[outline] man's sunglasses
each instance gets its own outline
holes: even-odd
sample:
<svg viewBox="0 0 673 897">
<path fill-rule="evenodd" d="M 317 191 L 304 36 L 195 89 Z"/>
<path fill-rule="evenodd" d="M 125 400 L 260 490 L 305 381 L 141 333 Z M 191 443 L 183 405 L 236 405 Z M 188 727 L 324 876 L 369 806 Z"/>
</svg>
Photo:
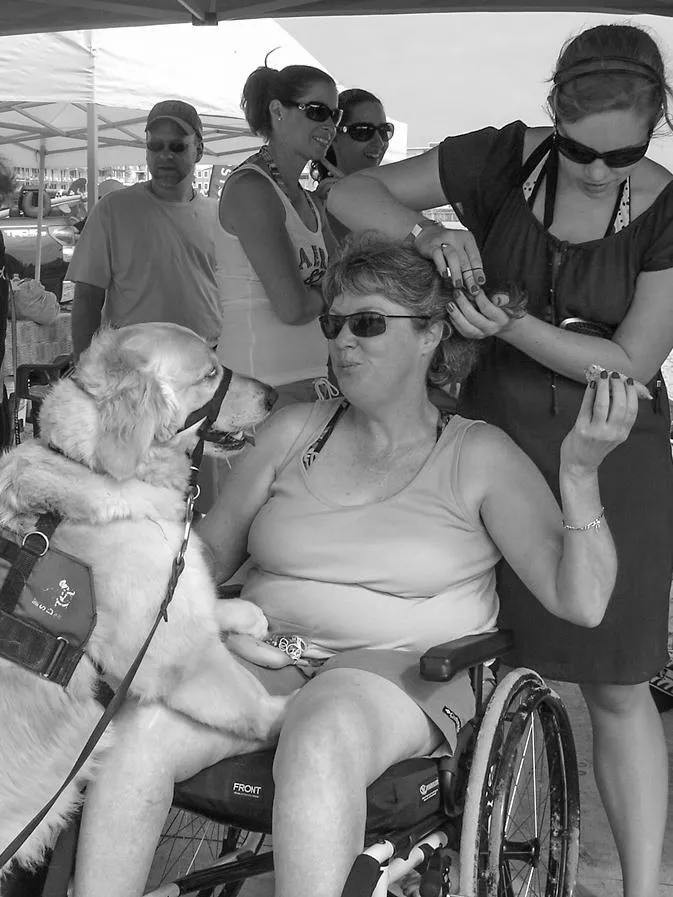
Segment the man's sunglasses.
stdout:
<svg viewBox="0 0 673 897">
<path fill-rule="evenodd" d="M 335 340 L 346 323 L 352 334 L 359 338 L 367 338 L 377 336 L 386 332 L 387 326 L 387 319 L 417 319 L 428 320 L 428 316 L 418 315 L 387 315 L 376 312 L 364 311 L 347 315 L 331 314 L 331 313 L 319 315 L 319 321 L 322 332 L 327 340 Z"/>
<path fill-rule="evenodd" d="M 626 147 L 601 153 L 593 149 L 562 135 L 556 130 L 554 137 L 555 144 L 559 152 L 571 161 L 578 164 L 587 165 L 592 163 L 600 158 L 608 168 L 622 168 L 631 166 L 641 160 L 645 155 L 649 146 L 649 141 L 642 145 Z"/>
<path fill-rule="evenodd" d="M 180 140 L 163 141 L 155 139 L 151 139 L 146 142 L 146 147 L 148 151 L 155 153 L 161 152 L 166 149 L 173 154 L 182 154 L 188 147 L 193 145 L 193 144 Z"/>
<path fill-rule="evenodd" d="M 387 122 L 379 125 L 368 123 L 353 123 L 346 125 L 342 125 L 338 128 L 338 132 L 347 134 L 351 139 L 357 142 L 367 142 L 371 140 L 377 132 L 382 141 L 388 143 L 394 134 L 394 124 Z"/>
<path fill-rule="evenodd" d="M 324 103 L 320 102 L 303 102 L 299 103 L 290 101 L 283 101 L 283 105 L 298 108 L 310 121 L 320 122 L 324 122 L 331 118 L 335 125 L 338 125 L 341 120 L 343 112 L 341 109 L 333 109 Z"/>
</svg>

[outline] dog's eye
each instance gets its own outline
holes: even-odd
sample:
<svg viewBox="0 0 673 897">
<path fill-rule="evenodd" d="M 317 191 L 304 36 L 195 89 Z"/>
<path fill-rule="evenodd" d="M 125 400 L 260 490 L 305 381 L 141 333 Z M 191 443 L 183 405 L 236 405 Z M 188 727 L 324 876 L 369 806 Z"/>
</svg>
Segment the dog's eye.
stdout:
<svg viewBox="0 0 673 897">
<path fill-rule="evenodd" d="M 218 376 L 219 372 L 219 367 L 214 367 L 204 376 L 204 380 L 210 380 L 214 379 Z"/>
</svg>

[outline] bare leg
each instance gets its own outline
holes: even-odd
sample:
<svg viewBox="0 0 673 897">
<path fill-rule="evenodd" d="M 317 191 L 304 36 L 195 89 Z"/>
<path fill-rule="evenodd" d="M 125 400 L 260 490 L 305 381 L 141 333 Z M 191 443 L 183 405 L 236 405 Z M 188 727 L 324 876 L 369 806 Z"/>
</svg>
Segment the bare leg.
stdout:
<svg viewBox="0 0 673 897">
<path fill-rule="evenodd" d="M 666 820 L 668 787 L 668 768 L 667 751 L 662 724 L 647 683 L 629 686 L 613 685 L 583 685 L 582 690 L 591 716 L 594 738 L 594 767 L 597 784 L 614 836 L 621 862 L 625 897 L 658 897 L 661 858 Z"/>
<path fill-rule="evenodd" d="M 400 760 L 429 753 L 441 742 L 441 734 L 412 700 L 390 682 L 371 673 L 348 669 L 337 669 L 326 672 L 306 685 L 292 703 L 277 748 L 274 771 L 276 785 L 273 826 L 277 897 L 339 897 L 354 858 L 362 850 L 366 813 L 366 787 L 389 767 Z"/>
<path fill-rule="evenodd" d="M 159 705 L 139 706 L 129 702 L 116 719 L 116 742 L 105 758 L 96 780 L 88 787 L 79 839 L 75 880 L 75 897 L 139 897 L 143 892 L 158 840 L 172 801 L 174 782 L 184 780 L 221 759 L 261 748 L 260 744 L 238 741 L 215 730 L 204 727 Z"/>
</svg>

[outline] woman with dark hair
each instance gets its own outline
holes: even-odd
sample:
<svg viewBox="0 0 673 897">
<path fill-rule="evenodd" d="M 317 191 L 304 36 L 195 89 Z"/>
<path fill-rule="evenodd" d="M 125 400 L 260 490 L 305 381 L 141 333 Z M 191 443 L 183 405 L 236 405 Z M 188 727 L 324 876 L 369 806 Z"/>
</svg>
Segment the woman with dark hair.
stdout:
<svg viewBox="0 0 673 897">
<path fill-rule="evenodd" d="M 369 91 L 359 88 L 343 90 L 339 95 L 338 105 L 343 114 L 335 137 L 323 159 L 312 161 L 311 174 L 318 183 L 316 195 L 324 200 L 335 179 L 381 164 L 394 132 L 394 125 L 387 121 L 382 101 Z M 339 221 L 328 213 L 328 220 L 331 230 L 339 243 L 350 233 Z"/>
<path fill-rule="evenodd" d="M 636 387 L 618 374 L 586 388 L 577 421 L 564 440 L 558 477 L 566 526 L 551 491 L 531 461 L 503 432 L 485 423 L 439 412 L 428 399 L 427 386 L 466 375 L 477 355 L 477 344 L 456 334 L 445 312 L 452 291 L 433 265 L 411 247 L 377 239 L 349 246 L 328 270 L 325 280 L 326 313 L 319 320 L 344 396 L 337 400 L 290 405 L 272 416 L 251 448 L 238 457 L 215 505 L 198 525 L 218 580 L 225 583 L 249 553 L 252 562 L 241 596 L 261 607 L 273 631 L 296 632 L 305 643 L 312 664 L 264 670 L 247 651 L 247 666 L 274 694 L 296 693 L 281 729 L 274 764 L 273 840 L 276 896 L 281 897 L 340 897 L 352 862 L 363 847 L 367 786 L 396 761 L 455 749 L 458 728 L 474 714 L 475 700 L 466 671 L 447 683 L 426 683 L 418 673 L 419 657 L 433 644 L 493 629 L 497 615 L 495 566 L 504 555 L 548 611 L 582 627 L 600 623 L 616 574 L 616 556 L 608 526 L 595 527 L 588 539 L 576 538 L 571 525 L 594 515 L 600 504 L 597 469 L 607 454 L 626 438 L 637 411 Z M 162 706 L 126 702 L 116 727 L 114 743 L 95 782 L 88 786 L 78 857 L 75 894 L 99 897 L 139 897 L 173 794 L 173 784 L 224 758 L 260 747 L 198 724 Z"/>
<path fill-rule="evenodd" d="M 323 156 L 333 139 L 341 114 L 337 106 L 337 88 L 332 78 L 322 70 L 307 66 L 288 66 L 279 71 L 264 65 L 249 75 L 243 90 L 242 108 L 252 131 L 266 139 L 265 145 L 228 176 L 220 197 L 219 219 L 221 224 L 220 255 L 224 326 L 217 351 L 228 366 L 278 387 L 281 404 L 288 400 L 314 398 L 313 381 L 326 373 L 326 351 L 317 320 L 324 307 L 320 284 L 327 265 L 328 248 L 325 241 L 322 211 L 299 183 L 299 175 L 309 161 Z"/>
<path fill-rule="evenodd" d="M 530 129 L 520 122 L 450 138 L 423 155 L 395 165 L 360 173 L 335 184 L 328 197 L 329 209 L 351 229 L 375 228 L 394 238 L 411 240 L 453 282 L 456 291 L 449 309 L 451 322 L 463 335 L 487 339 L 478 366 L 461 391 L 461 414 L 498 424 L 529 454 L 555 489 L 561 441 L 582 400 L 586 367 L 594 362 L 649 384 L 655 400 L 643 404 L 631 436 L 600 469 L 605 510 L 618 546 L 619 575 L 602 625 L 590 630 L 556 618 L 534 601 L 514 569 L 504 564 L 499 579 L 503 624 L 516 630 L 516 651 L 511 662 L 536 668 L 545 676 L 579 683 L 592 717 L 597 782 L 621 858 L 625 897 L 656 897 L 667 804 L 667 752 L 661 724 L 647 682 L 667 661 L 667 623 L 673 556 L 673 481 L 669 435 L 669 409 L 660 366 L 673 347 L 673 175 L 644 156 L 657 126 L 671 123 L 668 113 L 669 88 L 660 51 L 646 30 L 629 25 L 603 25 L 585 30 L 567 44 L 559 56 L 548 101 L 552 127 Z M 511 319 L 480 288 L 493 279 L 522 283 L 528 295 L 528 314 Z M 449 231 L 422 217 L 419 211 L 450 202 L 469 231 Z M 597 510 L 595 517 L 577 521 L 573 539 L 591 539 L 605 512 Z"/>
</svg>

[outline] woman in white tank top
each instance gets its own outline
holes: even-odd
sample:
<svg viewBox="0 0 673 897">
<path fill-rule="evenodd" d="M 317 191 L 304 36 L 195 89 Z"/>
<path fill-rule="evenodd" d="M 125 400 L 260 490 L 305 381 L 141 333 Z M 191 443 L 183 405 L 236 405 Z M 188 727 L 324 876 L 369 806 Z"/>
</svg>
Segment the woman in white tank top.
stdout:
<svg viewBox="0 0 673 897">
<path fill-rule="evenodd" d="M 332 78 L 323 71 L 309 66 L 289 66 L 279 71 L 263 65 L 250 74 L 244 87 L 242 107 L 252 131 L 266 138 L 267 144 L 229 175 L 220 199 L 220 259 L 224 325 L 217 353 L 228 366 L 280 388 L 281 403 L 293 398 L 315 399 L 312 381 L 326 374 L 327 348 L 316 318 L 325 309 L 320 284 L 326 268 L 328 254 L 321 211 L 299 183 L 299 176 L 308 161 L 321 158 L 331 143 L 341 114 L 337 107 L 337 88 Z"/>
</svg>

